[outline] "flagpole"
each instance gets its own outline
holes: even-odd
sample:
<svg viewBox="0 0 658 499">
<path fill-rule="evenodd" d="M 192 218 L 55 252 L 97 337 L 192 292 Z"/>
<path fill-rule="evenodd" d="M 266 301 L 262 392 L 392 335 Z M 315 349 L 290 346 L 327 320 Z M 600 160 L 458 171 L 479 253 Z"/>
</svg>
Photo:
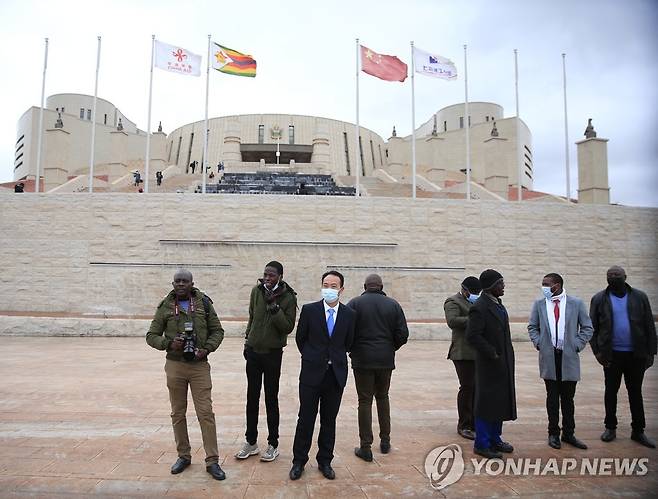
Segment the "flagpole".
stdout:
<svg viewBox="0 0 658 499">
<path fill-rule="evenodd" d="M 464 43 L 464 70 L 465 92 L 465 114 L 464 118 L 465 124 L 466 163 L 466 197 L 467 201 L 471 201 L 471 186 L 470 184 L 471 180 L 470 157 L 470 136 L 468 96 L 468 87 L 467 64 L 467 45 Z"/>
<path fill-rule="evenodd" d="M 149 193 L 149 170 L 150 148 L 151 124 L 152 94 L 152 93 L 154 62 L 155 40 L 155 35 L 152 35 L 151 60 L 150 70 L 149 91 L 148 107 L 147 126 L 146 149 L 145 167 L 144 184 L 144 192 Z"/>
<path fill-rule="evenodd" d="M 359 39 L 356 37 L 356 123 L 355 162 L 356 170 L 355 174 L 356 178 L 355 184 L 356 188 L 356 197 L 360 197 L 360 173 L 361 175 L 359 160 L 359 111 L 359 62 L 360 54 Z"/>
<path fill-rule="evenodd" d="M 517 174 L 518 178 L 517 185 L 517 201 L 522 203 L 522 191 L 523 169 L 521 142 L 520 136 L 519 105 L 518 80 L 518 53 L 517 49 L 514 49 L 515 75 L 515 89 L 516 111 L 516 138 Z"/>
<path fill-rule="evenodd" d="M 95 141 L 96 119 L 97 95 L 100 62 L 101 46 L 101 36 L 97 36 L 97 59 L 95 79 L 95 86 L 92 110 L 92 122 L 91 135 L 90 156 L 89 179 L 89 193 L 93 193 L 93 179 L 94 163 Z"/>
<path fill-rule="evenodd" d="M 569 153 L 568 130 L 567 98 L 567 93 L 566 66 L 566 62 L 565 60 L 566 54 L 562 52 L 563 72 L 563 83 L 564 105 L 564 119 L 565 141 L 565 157 L 566 179 L 566 193 L 567 201 L 571 201 L 570 192 L 570 168 Z"/>
<path fill-rule="evenodd" d="M 34 192 L 38 193 L 40 189 L 40 181 L 41 161 L 42 149 L 43 127 L 44 99 L 45 101 L 45 88 L 48 53 L 48 46 L 49 40 L 45 37 L 45 49 L 43 73 L 42 84 L 41 103 L 39 119 L 39 129 L 37 151 L 37 156 L 36 175 Z"/>
<path fill-rule="evenodd" d="M 416 199 L 416 150 L 415 127 L 415 81 L 414 74 L 415 70 L 414 53 L 414 42 L 410 41 L 411 51 L 411 86 L 412 108 L 412 140 L 411 138 L 412 146 L 412 199 Z"/>
<path fill-rule="evenodd" d="M 209 71 L 210 67 L 211 45 L 211 35 L 208 34 L 207 63 L 206 95 L 205 96 L 205 108 L 204 131 L 204 145 L 202 167 L 202 193 L 206 194 L 206 165 L 208 161 L 207 153 L 208 145 L 208 112 L 209 90 Z"/>
</svg>

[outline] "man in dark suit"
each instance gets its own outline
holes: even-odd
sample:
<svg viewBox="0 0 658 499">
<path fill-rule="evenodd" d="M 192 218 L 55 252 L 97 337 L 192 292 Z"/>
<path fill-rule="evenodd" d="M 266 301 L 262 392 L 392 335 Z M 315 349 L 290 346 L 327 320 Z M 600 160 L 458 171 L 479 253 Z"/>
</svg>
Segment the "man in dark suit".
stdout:
<svg viewBox="0 0 658 499">
<path fill-rule="evenodd" d="M 354 336 L 355 312 L 347 306 L 339 303 L 340 295 L 343 291 L 344 281 L 343 275 L 336 271 L 328 271 L 322 277 L 322 300 L 304 305 L 300 313 L 296 337 L 296 342 L 302 357 L 299 390 L 300 407 L 293 446 L 293 464 L 289 474 L 291 480 L 299 479 L 308 460 L 318 408 L 320 415 L 320 429 L 318 437 L 318 452 L 316 456 L 319 469 L 326 479 L 335 479 L 335 473 L 331 465 L 335 440 L 336 421 L 348 373 L 347 352 L 351 350 Z"/>
<path fill-rule="evenodd" d="M 475 422 L 476 436 L 474 444 L 474 452 L 487 458 L 502 458 L 501 452 L 509 453 L 513 452 L 513 446 L 501 439 L 503 421 L 516 420 L 516 408 L 514 370 L 514 352 L 512 347 L 508 313 L 499 297 L 503 295 L 505 286 L 503 276 L 493 269 L 487 269 L 481 273 L 479 280 L 483 291 L 481 296 L 470 309 L 466 334 L 467 340 L 476 351 L 475 362 Z"/>
</svg>

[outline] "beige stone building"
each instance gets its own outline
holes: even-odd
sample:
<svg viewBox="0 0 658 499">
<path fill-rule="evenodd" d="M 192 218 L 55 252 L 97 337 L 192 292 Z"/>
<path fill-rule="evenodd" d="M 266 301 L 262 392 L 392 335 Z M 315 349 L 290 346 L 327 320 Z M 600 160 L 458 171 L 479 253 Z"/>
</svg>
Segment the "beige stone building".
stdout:
<svg viewBox="0 0 658 499">
<path fill-rule="evenodd" d="M 411 189 L 411 136 L 401 137 L 394 132 L 387 140 L 366 127 L 360 127 L 357 141 L 355 124 L 321 117 L 278 114 L 254 114 L 211 118 L 208 123 L 208 165 L 213 167 L 223 161 L 227 172 L 272 171 L 329 174 L 342 186 L 354 186 L 359 163 L 363 195 L 409 196 Z M 146 134 L 109 101 L 97 99 L 96 124 L 91 123 L 93 97 L 74 93 L 49 96 L 44 112 L 41 178 L 46 192 L 72 192 L 88 190 L 91 128 L 95 125 L 94 191 L 126 191 L 131 184 L 133 171 L 144 173 Z M 519 164 L 522 164 L 522 185 L 528 191 L 532 191 L 532 139 L 530 131 L 522 120 L 504 117 L 502 106 L 493 103 L 473 102 L 469 104 L 471 167 L 474 198 L 507 200 L 509 187 L 518 184 Z M 416 130 L 417 181 L 421 196 L 439 197 L 462 196 L 465 191 L 465 120 L 463 103 L 440 109 Z M 161 132 L 153 133 L 151 139 L 150 174 L 163 170 L 170 181 L 160 191 L 192 191 L 199 183 L 199 177 L 181 177 L 190 173 L 189 164 L 203 161 L 203 120 L 177 127 L 167 135 Z M 18 123 L 14 170 L 14 181 L 35 179 L 36 173 L 39 109 L 33 106 L 23 114 Z"/>
</svg>

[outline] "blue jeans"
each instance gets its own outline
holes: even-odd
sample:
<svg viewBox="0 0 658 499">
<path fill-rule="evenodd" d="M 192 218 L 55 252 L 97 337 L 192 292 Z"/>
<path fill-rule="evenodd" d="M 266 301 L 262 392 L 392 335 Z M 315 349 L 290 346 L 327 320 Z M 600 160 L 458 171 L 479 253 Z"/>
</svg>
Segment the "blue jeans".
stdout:
<svg viewBox="0 0 658 499">
<path fill-rule="evenodd" d="M 502 421 L 488 421 L 475 417 L 475 426 L 476 436 L 474 444 L 474 447 L 480 449 L 489 449 L 502 442 L 501 438 L 502 430 Z"/>
</svg>

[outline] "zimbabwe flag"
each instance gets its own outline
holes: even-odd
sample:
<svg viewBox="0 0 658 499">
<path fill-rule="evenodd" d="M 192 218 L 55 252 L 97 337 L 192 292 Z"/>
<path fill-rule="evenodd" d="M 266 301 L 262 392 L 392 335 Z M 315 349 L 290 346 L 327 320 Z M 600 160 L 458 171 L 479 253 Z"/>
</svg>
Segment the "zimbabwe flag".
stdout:
<svg viewBox="0 0 658 499">
<path fill-rule="evenodd" d="M 252 77 L 256 77 L 256 61 L 250 55 L 246 55 L 232 49 L 225 47 L 213 42 L 213 46 L 211 54 L 212 60 L 212 68 L 224 73 L 240 76 Z"/>
</svg>

